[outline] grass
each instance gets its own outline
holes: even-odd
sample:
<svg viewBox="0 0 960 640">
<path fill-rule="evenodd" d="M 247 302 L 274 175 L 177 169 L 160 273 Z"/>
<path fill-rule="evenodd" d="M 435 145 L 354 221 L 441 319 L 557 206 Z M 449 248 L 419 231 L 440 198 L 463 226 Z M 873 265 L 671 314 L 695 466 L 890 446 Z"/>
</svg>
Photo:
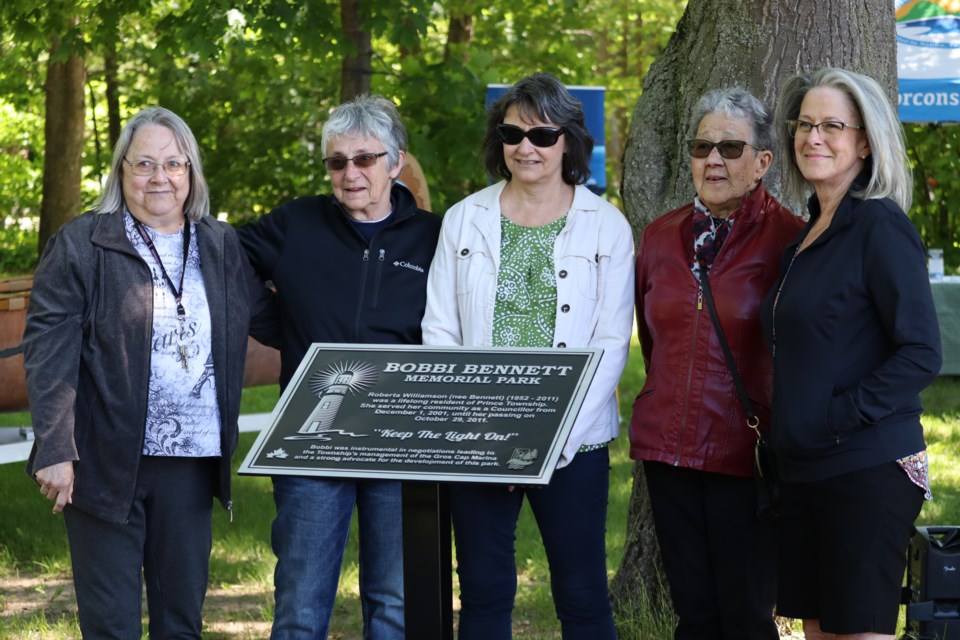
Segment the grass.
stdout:
<svg viewBox="0 0 960 640">
<path fill-rule="evenodd" d="M 75 606 L 63 583 L 69 584 L 69 556 L 61 518 L 50 516 L 50 503 L 41 496 L 23 470 L 22 462 L 0 466 L 0 640 L 31 638 L 44 639 L 80 637 L 75 622 Z M 274 558 L 269 545 L 270 527 L 274 512 L 269 478 L 245 476 L 234 478 L 234 523 L 222 509 L 215 509 L 214 538 L 207 608 L 205 638 L 220 640 L 265 637 L 272 617 L 272 576 Z M 925 505 L 917 524 L 960 524 L 960 378 L 941 378 L 924 393 L 924 422 L 930 453 L 934 499 Z M 514 636 L 520 640 L 560 638 L 550 594 L 548 569 L 539 534 L 528 508 L 524 508 L 517 530 L 517 552 L 520 587 L 514 617 Z M 612 576 L 620 562 L 625 539 L 625 525 L 631 490 L 631 464 L 625 432 L 611 447 L 612 468 L 607 529 L 608 572 Z M 360 609 L 357 587 L 357 540 L 354 532 L 348 543 L 330 639 L 360 638 Z M 662 608 L 645 603 L 637 620 L 621 620 L 624 639 L 663 640 L 671 638 L 672 616 Z M 17 578 L 31 578 L 39 583 L 34 589 L 43 598 L 45 608 L 12 613 L 12 596 L 5 585 Z M 629 417 L 630 403 L 644 381 L 639 351 L 636 347 L 621 382 L 621 414 Z M 244 413 L 270 411 L 279 395 L 275 386 L 244 390 L 243 407 Z M 30 424 L 28 414 L 0 414 L 0 427 Z M 254 434 L 242 434 L 240 450 L 234 460 L 237 465 L 254 440 Z M 638 601 L 644 604 L 644 594 L 637 593 Z"/>
</svg>

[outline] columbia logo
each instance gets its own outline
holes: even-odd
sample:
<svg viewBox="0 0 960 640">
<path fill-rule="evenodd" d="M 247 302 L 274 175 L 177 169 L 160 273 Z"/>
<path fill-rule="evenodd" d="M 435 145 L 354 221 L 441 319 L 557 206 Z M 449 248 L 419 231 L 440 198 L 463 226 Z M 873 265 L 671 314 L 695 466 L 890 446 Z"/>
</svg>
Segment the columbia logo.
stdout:
<svg viewBox="0 0 960 640">
<path fill-rule="evenodd" d="M 393 266 L 401 267 L 413 270 L 422 273 L 424 272 L 424 269 L 420 266 L 403 261 L 395 261 Z"/>
</svg>

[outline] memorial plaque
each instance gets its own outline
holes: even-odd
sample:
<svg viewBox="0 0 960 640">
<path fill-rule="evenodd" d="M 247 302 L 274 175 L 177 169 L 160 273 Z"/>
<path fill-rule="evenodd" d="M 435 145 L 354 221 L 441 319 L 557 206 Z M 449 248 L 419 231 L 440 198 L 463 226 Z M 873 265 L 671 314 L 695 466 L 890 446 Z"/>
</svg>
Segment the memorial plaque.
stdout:
<svg viewBox="0 0 960 640">
<path fill-rule="evenodd" d="M 315 476 L 523 484 L 547 484 L 603 354 L 600 349 L 531 349 L 321 344 L 312 345 L 276 406 L 269 426 L 262 431 L 238 471 L 242 474 Z"/>
</svg>

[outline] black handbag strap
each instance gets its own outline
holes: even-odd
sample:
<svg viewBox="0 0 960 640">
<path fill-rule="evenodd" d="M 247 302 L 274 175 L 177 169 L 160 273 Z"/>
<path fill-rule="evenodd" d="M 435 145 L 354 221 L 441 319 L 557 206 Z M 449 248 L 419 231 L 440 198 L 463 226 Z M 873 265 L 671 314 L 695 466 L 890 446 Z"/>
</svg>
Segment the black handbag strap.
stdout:
<svg viewBox="0 0 960 640">
<path fill-rule="evenodd" d="M 715 307 L 708 275 L 708 266 L 701 261 L 699 271 L 701 287 L 709 314 L 715 329 L 718 340 L 724 354 L 725 359 L 747 419 L 747 426 L 753 430 L 758 438 L 760 438 L 759 421 L 754 412 L 738 371 L 731 351 L 723 333 Z"/>
</svg>

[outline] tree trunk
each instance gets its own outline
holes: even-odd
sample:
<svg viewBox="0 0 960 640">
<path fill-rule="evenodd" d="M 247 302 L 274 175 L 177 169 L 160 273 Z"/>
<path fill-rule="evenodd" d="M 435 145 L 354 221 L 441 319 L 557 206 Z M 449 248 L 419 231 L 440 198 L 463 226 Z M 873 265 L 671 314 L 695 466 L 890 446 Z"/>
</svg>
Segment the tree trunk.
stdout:
<svg viewBox="0 0 960 640">
<path fill-rule="evenodd" d="M 370 91 L 372 68 L 372 49 L 370 32 L 364 29 L 360 11 L 363 0 L 341 0 L 340 4 L 341 12 L 341 24 L 347 39 L 353 46 L 353 51 L 343 57 L 341 69 L 341 102 L 345 102 Z"/>
<path fill-rule="evenodd" d="M 108 124 L 109 151 L 112 153 L 120 136 L 121 128 L 121 118 L 119 102 L 119 89 L 117 55 L 116 44 L 112 40 L 105 43 L 104 60 L 104 77 Z"/>
<path fill-rule="evenodd" d="M 736 4 L 725 0 L 690 0 L 673 36 L 644 79 L 643 92 L 635 109 L 625 153 L 623 194 L 626 213 L 637 235 L 650 220 L 692 199 L 694 193 L 689 172 L 689 161 L 683 148 L 691 109 L 702 94 L 714 88 L 738 85 L 746 88 L 773 108 L 780 84 L 790 75 L 824 66 L 839 66 L 870 75 L 880 82 L 896 105 L 896 53 L 893 3 L 873 0 L 826 0 L 813 4 L 799 0 L 784 0 L 774 3 L 763 0 L 743 0 Z M 779 194 L 779 172 L 775 166 L 765 183 Z"/>
<path fill-rule="evenodd" d="M 653 218 L 692 200 L 694 192 L 685 148 L 689 114 L 699 97 L 713 88 L 742 85 L 773 108 L 782 82 L 790 75 L 824 66 L 840 66 L 877 78 L 896 105 L 896 47 L 893 3 L 870 0 L 824 0 L 813 4 L 802 0 L 746 0 L 736 3 L 725 0 L 690 0 L 673 36 L 644 79 L 643 93 L 636 104 L 624 156 L 623 196 L 625 212 L 637 236 Z M 624 558 L 610 587 L 617 610 L 627 615 L 641 589 L 656 589 L 657 547 L 641 468 L 635 469 Z M 775 195 L 781 193 L 776 163 L 764 183 Z M 800 212 L 796 203 L 784 203 Z"/>
<path fill-rule="evenodd" d="M 450 60 L 451 56 L 456 54 L 463 63 L 467 62 L 469 47 L 474 35 L 474 18 L 472 14 L 464 13 L 457 15 L 451 15 L 448 24 L 448 35 L 444 50 L 444 62 Z"/>
<path fill-rule="evenodd" d="M 78 214 L 82 206 L 80 190 L 84 127 L 84 88 L 86 72 L 84 58 L 73 54 L 61 61 L 57 59 L 58 42 L 54 41 L 51 49 L 45 86 L 45 139 L 43 181 L 38 250 L 42 251 L 48 239 L 66 222 Z"/>
</svg>

